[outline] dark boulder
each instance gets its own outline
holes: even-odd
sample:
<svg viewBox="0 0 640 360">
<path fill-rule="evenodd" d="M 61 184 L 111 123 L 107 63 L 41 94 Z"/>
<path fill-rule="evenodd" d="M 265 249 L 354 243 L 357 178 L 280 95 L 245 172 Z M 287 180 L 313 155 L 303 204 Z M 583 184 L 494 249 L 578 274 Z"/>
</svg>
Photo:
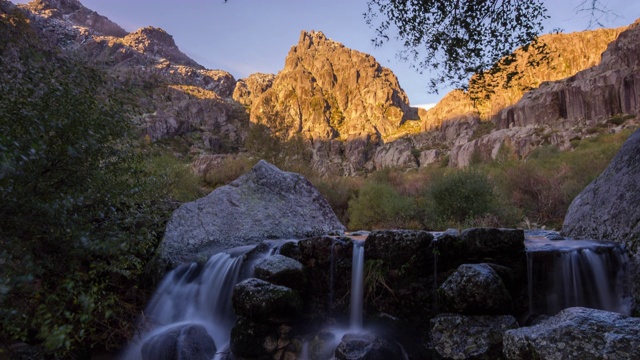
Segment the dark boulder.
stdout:
<svg viewBox="0 0 640 360">
<path fill-rule="evenodd" d="M 272 284 L 261 279 L 251 278 L 241 282 L 235 286 L 232 298 L 234 309 L 237 315 L 256 322 L 278 323 L 295 321 L 302 313 L 302 300 L 297 292 L 287 287 Z"/>
<path fill-rule="evenodd" d="M 484 264 L 463 264 L 441 285 L 438 291 L 442 303 L 442 307 L 445 312 L 450 312 L 468 315 L 497 315 L 510 314 L 512 307 L 512 299 L 501 278 L 491 266 L 483 263 Z"/>
<path fill-rule="evenodd" d="M 343 335 L 342 339 L 335 351 L 335 358 L 338 360 L 379 360 L 400 359 L 404 358 L 401 348 L 396 344 L 371 334 L 350 334 Z"/>
<path fill-rule="evenodd" d="M 182 324 L 170 328 L 149 338 L 143 343 L 141 351 L 142 360 L 178 360 L 182 359 L 203 360 L 209 360 L 216 354 L 216 346 L 213 340 L 204 327 L 198 324 Z"/>
<path fill-rule="evenodd" d="M 516 321 L 512 316 L 469 316 L 447 314 L 431 319 L 433 347 L 441 359 L 483 359 L 492 360 L 501 358 L 503 346 L 503 331 L 519 327 Z"/>
<path fill-rule="evenodd" d="M 240 317 L 231 332 L 231 351 L 237 359 L 295 359 L 297 354 L 300 350 L 301 346 L 300 342 L 291 337 L 291 327 L 284 324 L 277 325 L 273 324 L 257 323 Z"/>
<path fill-rule="evenodd" d="M 640 359 L 640 318 L 628 317 L 617 313 L 587 308 L 574 307 L 563 310 L 558 315 L 548 318 L 533 326 L 506 331 L 504 335 L 504 354 L 507 359 L 519 360 L 550 359 Z"/>
<path fill-rule="evenodd" d="M 299 261 L 279 254 L 270 256 L 259 262 L 255 265 L 254 276 L 259 279 L 267 281 L 276 285 L 285 286 L 303 293 L 306 283 L 306 279 L 303 266 Z"/>
</svg>

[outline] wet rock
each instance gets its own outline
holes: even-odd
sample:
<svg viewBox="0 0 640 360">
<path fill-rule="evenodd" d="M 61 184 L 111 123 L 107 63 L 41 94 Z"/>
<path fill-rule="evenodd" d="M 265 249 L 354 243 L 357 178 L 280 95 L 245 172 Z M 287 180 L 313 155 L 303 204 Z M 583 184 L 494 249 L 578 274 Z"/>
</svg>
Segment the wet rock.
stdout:
<svg viewBox="0 0 640 360">
<path fill-rule="evenodd" d="M 349 297 L 351 278 L 353 245 L 348 239 L 325 236 L 300 240 L 296 243 L 290 242 L 283 245 L 280 250 L 281 254 L 295 259 L 303 265 L 308 284 L 303 294 L 305 306 L 305 312 L 304 316 L 313 319 L 330 317 L 334 312 L 345 313 L 349 310 Z"/>
<path fill-rule="evenodd" d="M 511 313 L 512 305 L 512 299 L 501 278 L 492 267 L 487 264 L 463 264 L 441 285 L 438 291 L 442 303 L 442 307 L 445 312 L 450 312 L 468 315 L 499 315 Z"/>
<path fill-rule="evenodd" d="M 239 318 L 231 332 L 231 350 L 236 359 L 274 359 L 295 360 L 301 348 L 300 342 L 291 336 L 292 327 L 285 324 L 278 325 L 274 324 L 257 323 L 244 318 Z"/>
<path fill-rule="evenodd" d="M 338 360 L 377 360 L 400 359 L 404 358 L 401 350 L 399 346 L 383 339 L 372 334 L 345 334 L 335 351 L 335 358 Z"/>
<path fill-rule="evenodd" d="M 272 284 L 262 280 L 254 278 L 250 278 L 241 282 L 235 286 L 232 299 L 234 309 L 237 315 L 256 322 L 263 322 L 276 323 L 289 322 L 297 319 L 302 313 L 302 300 L 297 292 L 287 287 Z"/>
<path fill-rule="evenodd" d="M 142 360 L 177 360 L 181 359 L 206 360 L 213 358 L 216 352 L 216 346 L 213 340 L 204 327 L 204 326 L 196 324 L 188 324 L 184 325 L 177 325 L 149 338 L 144 343 L 141 350 Z"/>
<path fill-rule="evenodd" d="M 304 272 L 303 265 L 298 261 L 288 257 L 278 254 L 266 258 L 255 265 L 254 276 L 259 279 L 264 280 L 277 285 L 281 285 L 302 292 L 304 291 L 306 283 L 306 278 Z"/>
<path fill-rule="evenodd" d="M 367 259 L 378 259 L 383 261 L 389 267 L 393 269 L 398 269 L 402 267 L 410 268 L 412 272 L 418 273 L 432 270 L 431 266 L 433 256 L 432 247 L 433 235 L 425 231 L 397 230 L 383 230 L 381 231 L 374 231 L 370 233 L 364 245 Z"/>
<path fill-rule="evenodd" d="M 182 205 L 173 214 L 167 225 L 164 238 L 159 247 L 157 259 L 161 266 L 172 268 L 181 263 L 207 260 L 213 254 L 236 246 L 256 244 L 265 239 L 286 238 L 302 238 L 336 232 L 344 232 L 345 228 L 338 220 L 329 205 L 319 192 L 301 175 L 282 171 L 262 159 L 246 174 L 226 186 L 218 188 L 205 197 Z"/>
<path fill-rule="evenodd" d="M 557 315 L 542 321 L 538 325 L 506 331 L 504 335 L 504 354 L 507 359 L 635 359 L 640 358 L 640 349 L 637 345 L 640 341 L 640 319 L 629 317 L 616 313 L 593 309 L 575 307 L 564 310 Z"/>
<path fill-rule="evenodd" d="M 503 334 L 505 330 L 518 328 L 516 320 L 511 316 L 467 316 L 446 314 L 431 320 L 433 347 L 441 359 L 483 359 L 492 360 L 501 358 L 503 346 Z"/>
<path fill-rule="evenodd" d="M 467 253 L 497 253 L 512 254 L 524 251 L 524 231 L 520 229 L 477 228 L 472 228 L 461 231 L 460 237 L 464 243 Z"/>
</svg>

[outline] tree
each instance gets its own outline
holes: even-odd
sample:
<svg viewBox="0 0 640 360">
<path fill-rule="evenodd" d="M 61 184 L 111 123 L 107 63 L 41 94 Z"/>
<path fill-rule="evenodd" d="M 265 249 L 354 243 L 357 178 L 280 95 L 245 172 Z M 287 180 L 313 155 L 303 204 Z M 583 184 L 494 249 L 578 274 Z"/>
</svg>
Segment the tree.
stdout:
<svg viewBox="0 0 640 360">
<path fill-rule="evenodd" d="M 23 15 L 17 11 L 0 14 L 0 33 L 11 35 L 0 39 L 0 187 L 0 343 L 10 343 L 17 340 L 42 344 L 51 355 L 62 358 L 78 356 L 77 350 L 95 347 L 115 347 L 132 335 L 134 322 L 144 298 L 141 288 L 144 267 L 154 253 L 169 209 L 164 201 L 166 185 L 161 177 L 151 172 L 132 140 L 132 124 L 125 117 L 125 110 L 118 100 L 123 89 L 112 88 L 104 74 L 60 55 L 39 41 Z"/>
<path fill-rule="evenodd" d="M 526 51 L 535 51 L 537 60 L 526 66 L 536 66 L 540 60 L 544 60 L 548 49 L 543 43 L 537 42 L 537 37 L 542 33 L 544 20 L 548 18 L 547 11 L 542 0 L 369 0 L 365 19 L 368 24 L 375 28 L 376 36 L 373 41 L 376 46 L 381 46 L 393 36 L 401 41 L 404 47 L 397 55 L 402 59 L 410 61 L 420 74 L 427 70 L 431 75 L 429 86 L 430 90 L 436 93 L 445 84 L 458 88 L 467 89 L 470 77 L 475 74 L 474 81 L 482 81 L 482 74 L 489 72 L 494 74 L 507 68 L 515 59 L 514 50 L 521 47 Z M 584 0 L 576 8 L 576 12 L 587 12 L 591 17 L 590 25 L 601 24 L 600 19 L 611 12 L 598 0 Z M 518 75 L 517 71 L 512 71 L 506 75 L 508 79 Z"/>
</svg>

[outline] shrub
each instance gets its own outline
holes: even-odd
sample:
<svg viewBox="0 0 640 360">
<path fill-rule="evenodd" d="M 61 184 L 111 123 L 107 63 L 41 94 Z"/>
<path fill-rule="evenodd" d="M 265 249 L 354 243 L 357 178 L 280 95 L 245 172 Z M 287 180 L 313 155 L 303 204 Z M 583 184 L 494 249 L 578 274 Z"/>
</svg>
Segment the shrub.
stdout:
<svg viewBox="0 0 640 360">
<path fill-rule="evenodd" d="M 428 222 L 437 227 L 447 224 L 462 224 L 466 222 L 472 222 L 474 218 L 479 218 L 491 214 L 494 210 L 496 201 L 493 186 L 486 175 L 472 169 L 466 170 L 455 170 L 435 179 L 427 189 L 427 196 L 429 200 L 429 209 L 428 214 L 434 219 Z"/>
<path fill-rule="evenodd" d="M 392 228 L 396 228 L 406 223 L 415 216 L 415 206 L 412 199 L 401 195 L 389 184 L 369 181 L 360 189 L 357 196 L 349 202 L 349 229 L 355 229 Z"/>
</svg>

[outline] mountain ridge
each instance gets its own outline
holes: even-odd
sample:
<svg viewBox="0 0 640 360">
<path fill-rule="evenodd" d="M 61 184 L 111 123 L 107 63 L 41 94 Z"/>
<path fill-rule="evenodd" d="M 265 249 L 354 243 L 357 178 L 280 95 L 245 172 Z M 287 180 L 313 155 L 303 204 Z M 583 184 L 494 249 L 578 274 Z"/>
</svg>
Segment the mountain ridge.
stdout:
<svg viewBox="0 0 640 360">
<path fill-rule="evenodd" d="M 30 18 L 42 37 L 67 53 L 82 57 L 89 63 L 107 71 L 116 82 L 133 84 L 142 90 L 135 100 L 137 107 L 130 114 L 140 126 L 142 134 L 154 142 L 170 140 L 181 144 L 174 152 L 199 164 L 206 171 L 202 159 L 212 155 L 232 155 L 260 147 L 247 144 L 256 125 L 264 127 L 275 141 L 284 142 L 300 138 L 309 153 L 309 164 L 320 174 L 354 175 L 388 167 L 419 167 L 445 161 L 450 166 L 467 166 L 473 156 L 485 160 L 492 160 L 504 143 L 520 158 L 525 158 L 537 145 L 550 144 L 565 150 L 571 148 L 570 139 L 586 137 L 594 126 L 605 123 L 617 111 L 638 115 L 633 106 L 605 110 L 597 121 L 568 122 L 538 121 L 541 115 L 528 114 L 525 105 L 515 105 L 522 90 L 493 94 L 490 100 L 471 98 L 469 92 L 454 91 L 446 95 L 434 108 L 427 111 L 412 107 L 393 72 L 379 64 L 371 55 L 358 52 L 328 38 L 322 32 L 302 31 L 298 44 L 293 45 L 285 60 L 285 67 L 277 74 L 253 74 L 246 78 L 237 80 L 227 71 L 206 69 L 179 50 L 171 35 L 159 28 L 147 27 L 128 33 L 107 18 L 85 7 L 77 0 L 37 0 L 19 7 Z M 571 68 L 574 73 L 593 64 L 594 53 L 619 34 L 623 29 L 607 29 L 575 35 L 546 35 L 542 38 L 558 38 L 581 44 L 592 51 L 585 55 L 588 59 Z M 533 82 L 520 82 L 519 87 L 549 87 L 548 83 L 534 78 Z M 552 69 L 554 65 L 544 69 L 546 78 L 557 77 L 567 69 Z M 534 120 L 513 126 L 520 115 Z M 532 104 L 539 114 L 557 99 L 544 106 Z M 562 51 L 558 50 L 557 58 L 572 62 Z M 525 100 L 539 93 L 534 91 L 523 96 Z M 632 102 L 637 98 L 630 94 L 625 101 Z M 492 119 L 491 125 L 483 124 L 488 118 Z"/>
</svg>

